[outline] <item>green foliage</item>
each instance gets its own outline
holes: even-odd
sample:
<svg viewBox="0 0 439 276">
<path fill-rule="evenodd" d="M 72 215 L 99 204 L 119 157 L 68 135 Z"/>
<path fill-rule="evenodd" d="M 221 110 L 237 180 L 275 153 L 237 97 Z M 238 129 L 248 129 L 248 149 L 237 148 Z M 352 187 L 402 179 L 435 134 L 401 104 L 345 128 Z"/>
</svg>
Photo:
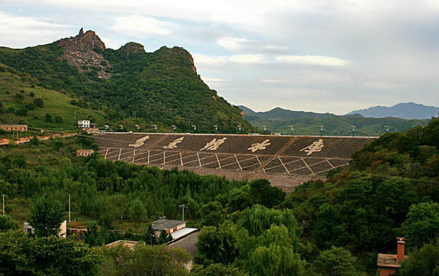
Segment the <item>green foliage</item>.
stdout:
<svg viewBox="0 0 439 276">
<path fill-rule="evenodd" d="M 355 274 L 355 269 L 353 266 L 356 258 L 352 256 L 350 252 L 342 248 L 336 247 L 330 247 L 332 248 L 321 252 L 317 259 L 313 264 L 316 270 L 320 275 L 335 276 L 344 276 L 342 275 L 350 276 Z"/>
<path fill-rule="evenodd" d="M 133 201 L 131 206 L 129 210 L 130 218 L 134 221 L 139 222 L 143 220 L 146 216 L 147 211 L 140 199 L 138 198 Z"/>
<path fill-rule="evenodd" d="M 416 246 L 420 247 L 429 242 L 437 238 L 439 231 L 439 203 L 423 202 L 411 206 L 407 215 L 407 219 L 402 225 L 404 236 L 410 246 Z"/>
<path fill-rule="evenodd" d="M 265 179 L 255 180 L 249 182 L 250 189 L 249 192 L 252 204 L 259 204 L 271 208 L 283 202 L 286 194 L 280 188 L 271 186 L 269 181 Z"/>
<path fill-rule="evenodd" d="M 191 258 L 187 252 L 180 248 L 171 249 L 166 246 L 151 246 L 142 244 L 138 244 L 133 250 L 121 246 L 111 249 L 105 250 L 104 254 L 109 257 L 107 260 L 108 261 L 101 269 L 99 275 L 127 276 L 131 275 L 147 276 L 190 275 L 183 265 L 187 263 Z M 111 266 L 111 270 L 107 269 Z"/>
<path fill-rule="evenodd" d="M 33 205 L 31 209 L 31 214 L 29 220 L 30 224 L 35 228 L 35 235 L 39 237 L 46 237 L 58 234 L 60 227 L 61 221 L 62 223 L 64 217 L 63 213 L 64 209 L 63 205 L 57 199 L 51 198 L 47 196 L 41 196 L 35 200 Z"/>
<path fill-rule="evenodd" d="M 97 270 L 100 259 L 98 252 L 81 243 L 72 240 L 55 237 L 44 237 L 42 238 L 30 237 L 20 231 L 9 231 L 5 233 L 0 233 L 0 275 L 29 276 L 45 275 L 52 276 L 64 275 L 77 276 L 96 275 Z"/>
<path fill-rule="evenodd" d="M 167 230 L 163 230 L 160 232 L 159 241 L 158 239 L 159 243 L 160 244 L 164 244 L 172 240 L 172 236 L 165 231 Z"/>
<path fill-rule="evenodd" d="M 439 275 L 439 240 L 434 241 L 434 242 L 426 244 L 421 248 L 419 250 L 415 250 L 410 253 L 408 260 L 404 261 L 401 268 L 396 275 L 405 276 Z"/>
<path fill-rule="evenodd" d="M 210 265 L 206 267 L 198 267 L 194 268 L 191 272 L 193 276 L 244 276 L 249 275 L 246 273 L 241 271 L 237 268 L 231 267 L 233 266 L 224 265 L 219 263 L 215 263 Z"/>
<path fill-rule="evenodd" d="M 7 215 L 4 215 L 0 216 L 0 232 L 3 232 L 9 230 L 14 230 L 19 228 L 18 224 L 9 216 Z"/>
<path fill-rule="evenodd" d="M 34 105 L 40 108 L 43 108 L 44 106 L 44 101 L 40 98 L 36 98 L 35 100 L 34 98 L 33 104 L 36 104 Z"/>
<path fill-rule="evenodd" d="M 48 122 L 52 122 L 52 115 L 50 114 L 46 114 L 45 117 L 45 121 Z"/>
<path fill-rule="evenodd" d="M 220 263 L 227 264 L 233 263 L 238 253 L 235 243 L 236 243 L 235 238 L 233 234 L 229 224 L 223 224 L 218 227 L 212 226 L 207 226 L 202 229 L 198 235 L 197 247 L 199 250 L 201 255 L 205 258 L 209 259 L 216 263 Z"/>
<path fill-rule="evenodd" d="M 223 207 L 221 203 L 217 201 L 212 201 L 202 206 L 199 212 L 199 216 L 201 219 L 201 223 L 206 226 L 212 226 L 221 224 L 224 220 L 225 219 L 225 215 Z"/>
<path fill-rule="evenodd" d="M 237 215 L 236 227 L 232 228 L 236 230 L 236 245 L 239 251 L 239 256 L 242 261 L 241 266 L 252 275 L 301 275 L 304 269 L 305 262 L 301 260 L 299 254 L 297 253 L 299 240 L 302 231 L 299 226 L 291 210 L 274 210 L 258 205 L 252 207 L 241 212 Z"/>
</svg>

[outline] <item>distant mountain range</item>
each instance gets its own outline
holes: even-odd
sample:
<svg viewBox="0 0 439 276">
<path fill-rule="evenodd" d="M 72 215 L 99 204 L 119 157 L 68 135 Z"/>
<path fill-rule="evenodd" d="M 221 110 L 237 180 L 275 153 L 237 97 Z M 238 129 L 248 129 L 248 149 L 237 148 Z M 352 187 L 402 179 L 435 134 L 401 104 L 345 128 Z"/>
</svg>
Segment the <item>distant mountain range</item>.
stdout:
<svg viewBox="0 0 439 276">
<path fill-rule="evenodd" d="M 428 106 L 411 102 L 407 103 L 400 103 L 390 107 L 380 106 L 371 107 L 366 109 L 352 111 L 346 115 L 360 114 L 364 117 L 380 118 L 389 117 L 393 117 L 407 119 L 431 119 L 431 117 L 436 117 L 439 111 L 439 107 Z"/>
<path fill-rule="evenodd" d="M 373 135 L 381 135 L 385 133 L 387 128 L 391 132 L 396 131 L 403 131 L 417 125 L 426 125 L 429 119 L 419 120 L 410 120 L 392 117 L 378 118 L 367 118 L 357 113 L 356 114 L 339 116 L 331 113 L 318 113 L 298 111 L 293 111 L 280 108 L 275 108 L 266 112 L 256 112 L 244 106 L 238 106 L 245 114 L 245 119 L 250 122 L 253 126 L 263 130 L 264 125 L 268 132 L 279 132 L 287 134 L 308 135 L 320 135 L 320 126 L 323 126 L 322 135 L 337 135 L 348 136 L 353 134 L 366 136 Z"/>
</svg>

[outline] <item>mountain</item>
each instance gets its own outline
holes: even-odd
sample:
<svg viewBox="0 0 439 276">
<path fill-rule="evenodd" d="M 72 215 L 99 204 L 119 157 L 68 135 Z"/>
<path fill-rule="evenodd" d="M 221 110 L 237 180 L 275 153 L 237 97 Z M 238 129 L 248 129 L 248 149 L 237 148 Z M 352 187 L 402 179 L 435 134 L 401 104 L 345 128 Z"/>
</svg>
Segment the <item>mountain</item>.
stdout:
<svg viewBox="0 0 439 276">
<path fill-rule="evenodd" d="M 245 112 L 245 117 L 253 126 L 262 130 L 265 124 L 268 131 L 299 135 L 317 135 L 321 134 L 319 126 L 323 126 L 322 135 L 335 135 L 348 136 L 352 134 L 366 136 L 370 136 L 381 135 L 385 133 L 387 128 L 392 132 L 397 131 L 403 131 L 409 128 L 419 125 L 425 126 L 429 120 L 409 120 L 398 118 L 389 117 L 383 118 L 366 118 L 358 114 L 340 116 L 328 113 L 318 113 L 298 111 L 293 111 L 280 108 L 275 108 L 266 112 L 256 112 L 244 106 L 239 107 Z M 355 133 L 352 132 L 354 125 Z M 293 131 L 290 129 L 293 125 Z"/>
<path fill-rule="evenodd" d="M 243 112 L 247 115 L 246 109 L 248 111 L 250 116 L 255 116 L 263 119 L 278 120 L 284 120 L 302 118 L 323 118 L 331 116 L 335 116 L 335 115 L 328 113 L 323 114 L 319 113 L 308 112 L 300 111 L 295 111 L 284 109 L 277 107 L 269 111 L 263 112 L 255 112 L 252 110 L 244 106 L 239 106 Z"/>
<path fill-rule="evenodd" d="M 407 103 L 400 103 L 390 107 L 380 106 L 371 107 L 367 109 L 352 111 L 346 115 L 359 114 L 365 117 L 381 118 L 386 117 L 393 117 L 407 119 L 431 119 L 431 117 L 436 117 L 439 111 L 439 107 L 429 106 L 428 106 L 411 102 Z"/>
<path fill-rule="evenodd" d="M 172 125 L 176 126 L 178 131 L 186 132 L 192 130 L 193 124 L 199 132 L 213 132 L 216 124 L 219 131 L 227 133 L 236 132 L 236 124 L 241 125 L 243 131 L 253 131 L 252 126 L 242 118 L 239 108 L 232 106 L 204 83 L 197 73 L 191 54 L 181 47 L 163 47 L 152 53 L 145 52 L 143 45 L 131 41 L 117 50 L 108 49 L 96 33 L 92 31 L 84 32 L 82 28 L 77 36 L 61 39 L 50 44 L 22 49 L 12 49 L 0 46 L 0 63 L 29 77 L 35 86 L 65 94 L 72 99 L 72 104 L 102 113 L 106 123 L 115 127 L 122 123 L 144 125 L 145 130 L 153 131 L 153 125 L 157 125 L 162 130 L 172 131 Z M 9 108 L 13 103 L 4 102 L 3 105 Z M 0 121 L 6 121 L 4 114 Z M 28 122 L 23 118 L 22 122 Z"/>
</svg>

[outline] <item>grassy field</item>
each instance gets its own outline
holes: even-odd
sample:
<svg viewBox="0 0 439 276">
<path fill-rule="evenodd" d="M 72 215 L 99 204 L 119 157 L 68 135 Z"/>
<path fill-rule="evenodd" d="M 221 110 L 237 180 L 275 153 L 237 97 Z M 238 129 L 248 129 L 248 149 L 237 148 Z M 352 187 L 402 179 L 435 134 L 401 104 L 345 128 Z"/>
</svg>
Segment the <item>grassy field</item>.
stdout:
<svg viewBox="0 0 439 276">
<path fill-rule="evenodd" d="M 24 74 L 18 72 L 0 63 L 0 101 L 2 108 L 2 112 L 0 112 L 0 123 L 7 124 L 26 124 L 30 127 L 59 130 L 72 130 L 77 129 L 77 120 L 86 119 L 91 119 L 91 121 L 101 126 L 105 123 L 104 112 L 83 108 L 70 103 L 74 99 L 67 95 L 57 91 L 45 89 L 35 85 L 36 81 Z M 36 98 L 42 98 L 44 106 L 40 108 L 33 103 Z M 51 115 L 51 123 L 46 120 L 46 114 Z M 26 110 L 26 114 L 20 114 L 20 110 Z M 57 123 L 55 117 L 58 117 Z"/>
</svg>

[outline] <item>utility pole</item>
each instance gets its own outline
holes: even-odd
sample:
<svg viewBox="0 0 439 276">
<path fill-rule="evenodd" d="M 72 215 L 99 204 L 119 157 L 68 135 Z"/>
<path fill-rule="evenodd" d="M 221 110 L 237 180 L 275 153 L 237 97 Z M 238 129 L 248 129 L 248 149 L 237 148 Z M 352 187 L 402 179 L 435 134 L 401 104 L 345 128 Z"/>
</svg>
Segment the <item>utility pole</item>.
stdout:
<svg viewBox="0 0 439 276">
<path fill-rule="evenodd" d="M 323 125 L 319 125 L 320 135 L 321 137 L 323 134 L 323 129 L 324 129 Z"/>
<path fill-rule="evenodd" d="M 185 204 L 181 204 L 180 206 L 179 204 L 179 208 L 183 209 L 182 210 L 182 221 L 184 221 L 184 213 L 186 208 L 187 208 Z"/>
<path fill-rule="evenodd" d="M 291 130 L 291 134 L 294 135 L 294 125 L 289 125 L 289 126 Z"/>
<path fill-rule="evenodd" d="M 69 222 L 71 222 L 71 206 L 70 193 L 69 196 Z"/>
</svg>

